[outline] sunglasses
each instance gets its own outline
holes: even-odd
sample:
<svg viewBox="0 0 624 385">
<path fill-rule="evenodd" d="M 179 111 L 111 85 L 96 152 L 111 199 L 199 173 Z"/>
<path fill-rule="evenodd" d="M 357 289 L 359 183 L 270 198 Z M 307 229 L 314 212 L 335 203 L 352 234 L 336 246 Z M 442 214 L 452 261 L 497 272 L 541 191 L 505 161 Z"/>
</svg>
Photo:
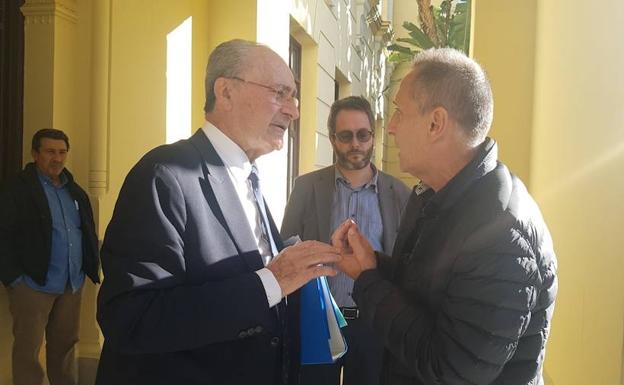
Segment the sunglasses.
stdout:
<svg viewBox="0 0 624 385">
<path fill-rule="evenodd" d="M 368 129 L 362 128 L 355 132 L 348 130 L 343 131 L 334 133 L 333 136 L 339 141 L 343 143 L 349 143 L 353 140 L 354 134 L 359 142 L 364 143 L 368 142 L 373 136 L 373 131 Z"/>
</svg>

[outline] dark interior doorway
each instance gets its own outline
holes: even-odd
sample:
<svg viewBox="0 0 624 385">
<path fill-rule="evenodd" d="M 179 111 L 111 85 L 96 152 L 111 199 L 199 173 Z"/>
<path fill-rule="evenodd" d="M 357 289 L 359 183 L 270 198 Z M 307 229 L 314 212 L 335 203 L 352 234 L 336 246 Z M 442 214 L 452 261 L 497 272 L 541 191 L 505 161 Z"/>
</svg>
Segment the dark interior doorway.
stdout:
<svg viewBox="0 0 624 385">
<path fill-rule="evenodd" d="M 2 0 L 0 4 L 0 184 L 21 169 L 22 163 L 23 110 L 24 48 L 24 18 L 21 12 L 20 8 L 24 2 L 23 0 Z"/>
</svg>

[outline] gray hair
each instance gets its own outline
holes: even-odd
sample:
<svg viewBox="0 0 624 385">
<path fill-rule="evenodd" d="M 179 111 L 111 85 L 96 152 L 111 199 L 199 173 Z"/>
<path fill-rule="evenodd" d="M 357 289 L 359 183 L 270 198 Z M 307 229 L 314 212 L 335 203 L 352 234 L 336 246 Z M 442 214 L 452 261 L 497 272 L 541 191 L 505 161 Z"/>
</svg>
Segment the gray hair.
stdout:
<svg viewBox="0 0 624 385">
<path fill-rule="evenodd" d="M 229 78 L 233 77 L 240 76 L 244 69 L 250 64 L 249 61 L 252 51 L 258 48 L 266 48 L 266 46 L 255 42 L 239 39 L 236 39 L 220 43 L 210 54 L 206 70 L 205 85 L 205 90 L 206 98 L 204 108 L 205 113 L 211 112 L 214 108 L 216 100 L 216 96 L 214 92 L 214 86 L 217 79 L 221 77 Z"/>
<path fill-rule="evenodd" d="M 446 109 L 451 117 L 462 127 L 473 145 L 481 143 L 490 129 L 493 118 L 493 98 L 490 83 L 485 73 L 479 64 L 460 51 L 450 48 L 434 48 L 423 51 L 416 56 L 413 63 L 415 76 L 411 85 L 414 99 L 420 103 L 421 112 L 431 111 L 434 107 L 442 107 Z"/>
</svg>

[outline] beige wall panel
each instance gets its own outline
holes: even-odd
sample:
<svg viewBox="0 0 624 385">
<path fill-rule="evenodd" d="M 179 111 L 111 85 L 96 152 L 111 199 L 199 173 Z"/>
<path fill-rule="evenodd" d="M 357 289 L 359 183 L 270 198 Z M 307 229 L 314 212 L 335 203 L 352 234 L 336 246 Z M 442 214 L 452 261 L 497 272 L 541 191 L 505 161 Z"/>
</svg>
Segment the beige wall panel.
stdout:
<svg viewBox="0 0 624 385">
<path fill-rule="evenodd" d="M 332 42 L 325 34 L 326 33 L 321 32 L 318 43 L 319 45 L 319 51 L 318 62 L 319 66 L 323 69 L 329 74 L 334 74 L 336 66 L 336 58 L 335 54 L 336 50 Z"/>
<path fill-rule="evenodd" d="M 344 74 L 348 74 L 349 66 L 349 59 L 352 35 L 352 26 L 353 26 L 350 9 L 350 6 L 344 2 L 340 2 L 340 16 L 337 21 L 338 32 L 335 44 L 336 48 L 336 62 L 335 66 Z"/>
<path fill-rule="evenodd" d="M 321 33 L 328 37 L 331 42 L 335 42 L 338 37 L 338 25 L 336 16 L 329 8 L 323 0 L 318 0 L 317 18 L 314 27 L 314 35 L 316 41 L 320 41 L 320 35 Z M 338 6 L 344 6 L 343 4 Z"/>
<path fill-rule="evenodd" d="M 321 133 L 327 136 L 328 134 L 327 121 L 330 111 L 330 107 L 331 103 L 328 104 L 324 102 L 319 100 L 317 103 L 317 113 L 316 117 L 317 125 L 315 128 L 316 132 Z"/>
<path fill-rule="evenodd" d="M 351 80 L 352 82 L 361 81 L 362 77 L 362 59 L 359 54 L 354 51 L 356 50 L 352 50 L 353 55 L 351 57 L 350 68 Z"/>
<path fill-rule="evenodd" d="M 316 30 L 314 25 L 314 21 L 317 20 L 318 10 L 319 7 L 323 6 L 323 0 L 290 0 L 290 15 L 295 23 L 313 42 L 318 43 L 318 37 L 315 33 Z"/>
<path fill-rule="evenodd" d="M 328 166 L 333 164 L 333 152 L 329 138 L 325 134 L 317 132 L 316 137 L 316 168 L 320 168 Z"/>
<path fill-rule="evenodd" d="M 334 77 L 323 68 L 319 66 L 318 71 L 318 88 L 319 92 L 318 95 L 318 99 L 329 105 L 331 105 L 334 101 L 334 96 L 335 92 L 334 90 L 335 86 L 334 81 Z"/>
<path fill-rule="evenodd" d="M 351 84 L 352 95 L 362 95 L 364 91 L 364 88 L 362 84 L 358 79 L 354 77 L 353 80 L 353 82 Z"/>
</svg>

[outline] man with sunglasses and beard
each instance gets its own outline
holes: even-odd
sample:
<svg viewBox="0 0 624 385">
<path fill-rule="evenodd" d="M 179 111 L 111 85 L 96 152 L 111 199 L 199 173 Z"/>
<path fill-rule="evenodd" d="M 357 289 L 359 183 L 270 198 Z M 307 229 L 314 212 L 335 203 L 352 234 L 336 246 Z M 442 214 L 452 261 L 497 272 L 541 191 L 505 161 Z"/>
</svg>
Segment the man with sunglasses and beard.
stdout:
<svg viewBox="0 0 624 385">
<path fill-rule="evenodd" d="M 329 242 L 331 234 L 348 217 L 356 221 L 375 250 L 391 252 L 394 243 L 402 210 L 411 192 L 401 181 L 378 170 L 371 162 L 374 147 L 373 114 L 369 102 L 362 97 L 351 96 L 337 101 L 332 105 L 328 120 L 328 131 L 337 162 L 333 165 L 304 175 L 297 179 L 287 205 L 280 234 L 285 238 L 298 234 L 302 240 L 314 240 Z M 351 297 L 354 281 L 344 273 L 328 279 L 330 289 L 348 324 L 343 330 L 348 347 L 347 353 L 334 364 L 310 365 L 301 368 L 301 385 L 317 384 L 340 385 L 341 370 L 343 370 L 343 385 L 363 384 L 370 385 L 379 384 L 383 347 L 382 342 L 359 318 L 359 310 Z"/>
</svg>

